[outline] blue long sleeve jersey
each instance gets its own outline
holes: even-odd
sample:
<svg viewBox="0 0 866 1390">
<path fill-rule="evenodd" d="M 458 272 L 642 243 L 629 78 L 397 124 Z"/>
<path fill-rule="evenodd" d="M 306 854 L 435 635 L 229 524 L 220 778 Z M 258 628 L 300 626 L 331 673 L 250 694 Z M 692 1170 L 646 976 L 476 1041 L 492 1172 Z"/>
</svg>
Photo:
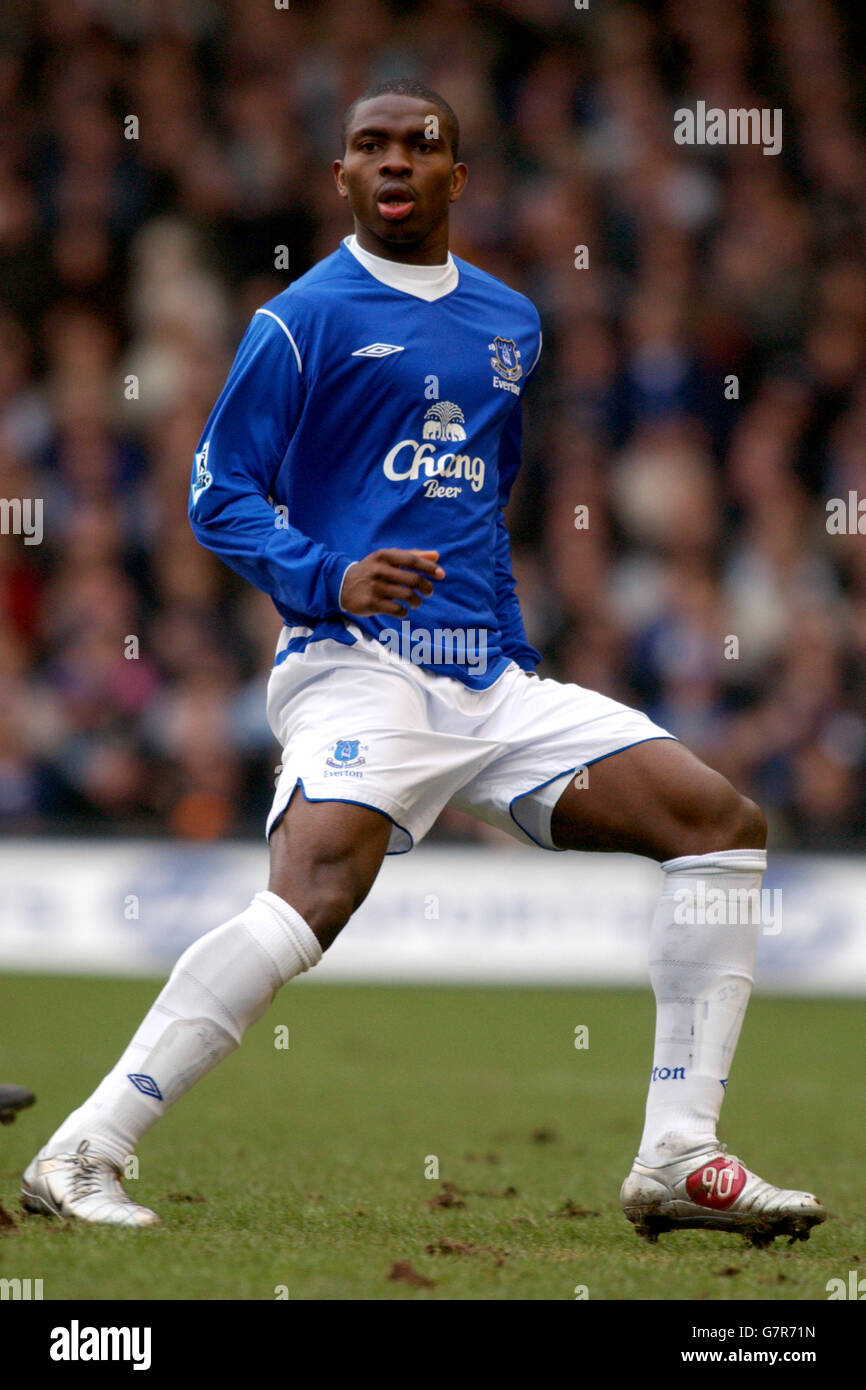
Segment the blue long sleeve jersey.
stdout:
<svg viewBox="0 0 866 1390">
<path fill-rule="evenodd" d="M 521 393 L 540 356 L 539 315 L 530 300 L 456 256 L 457 287 L 431 302 L 383 284 L 343 244 L 254 314 L 203 432 L 193 466 L 188 517 L 198 541 L 272 598 L 286 625 L 310 630 L 294 637 L 280 658 L 326 636 L 353 643 L 347 622 L 436 674 L 456 677 L 472 688 L 487 688 L 512 661 L 531 671 L 541 658 L 526 637 L 515 589 L 503 512 L 520 462 Z M 438 550 L 445 576 L 407 619 L 353 616 L 340 608 L 340 588 L 349 564 L 386 547 Z M 412 654 L 394 640 L 410 637 Z"/>
</svg>

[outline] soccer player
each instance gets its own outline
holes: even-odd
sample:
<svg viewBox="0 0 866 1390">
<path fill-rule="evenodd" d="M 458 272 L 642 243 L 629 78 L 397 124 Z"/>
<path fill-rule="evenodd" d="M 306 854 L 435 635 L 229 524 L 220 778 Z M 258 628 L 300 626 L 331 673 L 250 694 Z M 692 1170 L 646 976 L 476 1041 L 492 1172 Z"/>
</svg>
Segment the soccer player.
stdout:
<svg viewBox="0 0 866 1390">
<path fill-rule="evenodd" d="M 520 461 L 521 399 L 542 351 L 539 317 L 530 301 L 448 251 L 449 207 L 463 194 L 468 170 L 458 159 L 458 122 L 441 95 L 404 79 L 369 90 L 346 112 L 343 159 L 334 162 L 335 185 L 354 215 L 354 236 L 254 314 L 203 434 L 193 464 L 189 513 L 197 539 L 272 599 L 284 622 L 268 687 L 268 721 L 285 751 L 268 827 L 270 882 L 239 915 L 201 937 L 185 952 L 121 1058 L 87 1101 L 69 1116 L 25 1171 L 22 1198 L 26 1210 L 141 1227 L 159 1219 L 123 1193 L 122 1163 L 165 1110 L 234 1048 L 287 981 L 315 966 L 369 892 L 386 854 L 412 850 L 448 802 L 547 850 L 625 851 L 660 861 L 665 884 L 650 930 L 650 971 L 657 1002 L 657 1030 L 643 1137 L 620 1196 L 626 1216 L 645 1235 L 693 1225 L 771 1239 L 780 1232 L 802 1237 L 826 1215 L 814 1195 L 772 1187 L 723 1150 L 716 1137 L 717 1121 L 750 990 L 758 923 L 735 907 L 755 901 L 765 866 L 765 820 L 759 808 L 642 714 L 593 691 L 535 676 L 539 654 L 527 641 L 517 599 L 503 514 Z M 703 920 L 708 893 L 733 909 Z"/>
</svg>

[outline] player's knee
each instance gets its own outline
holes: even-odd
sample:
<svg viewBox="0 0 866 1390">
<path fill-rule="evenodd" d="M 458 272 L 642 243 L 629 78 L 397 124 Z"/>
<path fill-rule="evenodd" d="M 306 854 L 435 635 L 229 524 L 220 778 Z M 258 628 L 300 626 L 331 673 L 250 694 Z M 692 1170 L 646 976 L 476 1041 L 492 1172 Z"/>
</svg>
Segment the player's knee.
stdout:
<svg viewBox="0 0 866 1390">
<path fill-rule="evenodd" d="M 766 847 L 768 826 L 765 814 L 755 802 L 744 796 L 739 795 L 739 823 L 737 831 L 737 841 L 729 848 L 762 848 Z"/>
<path fill-rule="evenodd" d="M 767 823 L 763 812 L 757 804 L 737 791 L 725 778 L 718 776 L 702 804 L 702 814 L 693 819 L 689 833 L 690 847 L 678 853 L 697 854 L 743 848 L 762 848 L 766 845 Z"/>
<path fill-rule="evenodd" d="M 294 907 L 326 950 L 349 920 L 366 895 L 367 886 L 357 868 L 349 859 L 308 864 L 303 883 L 295 879 L 291 885 L 271 887 L 276 892 Z"/>
</svg>

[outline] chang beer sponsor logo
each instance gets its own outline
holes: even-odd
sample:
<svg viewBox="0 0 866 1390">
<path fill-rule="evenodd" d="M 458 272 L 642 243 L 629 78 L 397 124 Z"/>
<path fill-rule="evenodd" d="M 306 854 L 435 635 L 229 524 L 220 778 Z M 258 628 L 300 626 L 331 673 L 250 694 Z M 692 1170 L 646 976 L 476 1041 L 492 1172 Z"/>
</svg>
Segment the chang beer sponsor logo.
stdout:
<svg viewBox="0 0 866 1390">
<path fill-rule="evenodd" d="M 465 483 L 476 493 L 482 490 L 485 479 L 485 463 L 483 459 L 455 449 L 442 449 L 444 443 L 458 444 L 466 440 L 465 417 L 459 406 L 449 401 L 437 401 L 426 411 L 423 421 L 420 441 L 410 438 L 401 440 L 388 451 L 382 464 L 385 477 L 391 482 L 416 481 L 422 477 L 424 496 L 434 498 L 455 498 L 461 494 Z"/>
</svg>

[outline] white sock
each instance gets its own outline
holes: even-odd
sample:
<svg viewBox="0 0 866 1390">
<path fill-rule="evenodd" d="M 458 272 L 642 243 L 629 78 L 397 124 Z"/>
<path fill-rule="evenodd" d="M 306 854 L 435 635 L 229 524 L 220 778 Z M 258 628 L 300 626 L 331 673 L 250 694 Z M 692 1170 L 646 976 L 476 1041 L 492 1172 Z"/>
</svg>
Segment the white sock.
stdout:
<svg viewBox="0 0 866 1390">
<path fill-rule="evenodd" d="M 172 1104 L 240 1043 L 246 1029 L 266 1012 L 280 986 L 319 962 L 323 951 L 314 933 L 295 910 L 274 893 L 259 892 L 246 911 L 193 943 L 179 958 L 167 982 L 118 1062 L 82 1106 L 70 1114 L 46 1145 L 43 1154 L 73 1151 L 86 1138 L 92 1150 L 122 1166 L 141 1138 Z"/>
<path fill-rule="evenodd" d="M 658 1008 L 653 1061 L 639 1161 L 651 1167 L 716 1143 L 716 1129 L 729 1072 L 752 987 L 754 958 L 761 918 L 761 879 L 767 863 L 765 849 L 736 849 L 709 854 L 681 857 L 663 863 L 664 887 L 650 931 L 650 976 Z"/>
</svg>

